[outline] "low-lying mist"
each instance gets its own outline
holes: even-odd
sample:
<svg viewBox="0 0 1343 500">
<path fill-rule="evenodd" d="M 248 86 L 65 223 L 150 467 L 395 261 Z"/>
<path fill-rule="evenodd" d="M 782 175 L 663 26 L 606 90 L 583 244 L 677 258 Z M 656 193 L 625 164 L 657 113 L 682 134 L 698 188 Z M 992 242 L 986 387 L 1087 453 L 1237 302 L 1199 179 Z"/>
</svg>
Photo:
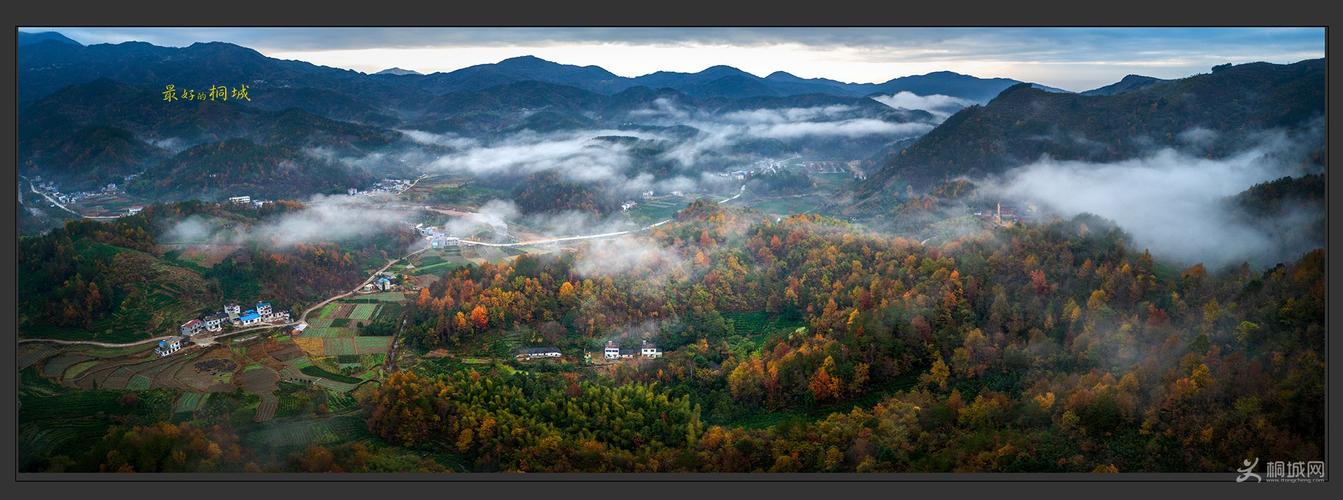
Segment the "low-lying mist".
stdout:
<svg viewBox="0 0 1343 500">
<path fill-rule="evenodd" d="M 232 223 L 215 218 L 196 215 L 189 216 L 169 226 L 163 233 L 161 240 L 167 243 L 229 245 L 256 243 L 279 248 L 290 247 L 300 243 L 333 242 L 369 237 L 394 229 L 408 219 L 411 212 L 388 208 L 369 197 L 338 195 L 329 196 L 317 195 L 305 202 L 303 208 L 268 218 L 257 224 Z"/>
<path fill-rule="evenodd" d="M 1251 220 L 1229 199 L 1256 184 L 1287 176 L 1300 176 L 1315 168 L 1300 160 L 1300 145 L 1283 134 L 1268 134 L 1259 144 L 1233 156 L 1212 160 L 1173 149 L 1164 149 L 1143 157 L 1111 163 L 1041 160 L 1008 172 L 996 183 L 986 187 L 985 194 L 1010 199 L 1032 200 L 1045 210 L 1067 216 L 1088 212 L 1113 220 L 1131 235 L 1139 248 L 1149 248 L 1156 256 L 1184 264 L 1202 263 L 1217 266 L 1247 262 L 1256 265 L 1269 265 L 1297 256 L 1323 243 L 1323 235 L 1305 234 L 1299 237 L 1282 238 L 1283 228 L 1311 231 L 1309 221 L 1322 217 L 1321 208 L 1298 207 L 1273 216 L 1268 220 Z"/>
<path fill-rule="evenodd" d="M 893 108 L 902 109 L 922 110 L 933 114 L 939 121 L 943 120 L 961 109 L 977 103 L 976 101 L 938 94 L 922 96 L 906 91 L 902 91 L 895 94 L 886 96 L 873 96 L 872 99 Z"/>
</svg>

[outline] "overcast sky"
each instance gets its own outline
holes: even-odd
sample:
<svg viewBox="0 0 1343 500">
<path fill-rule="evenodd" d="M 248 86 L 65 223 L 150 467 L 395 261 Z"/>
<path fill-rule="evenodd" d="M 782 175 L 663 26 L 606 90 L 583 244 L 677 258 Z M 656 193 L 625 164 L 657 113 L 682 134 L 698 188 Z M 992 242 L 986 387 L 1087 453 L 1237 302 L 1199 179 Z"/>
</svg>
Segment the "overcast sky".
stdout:
<svg viewBox="0 0 1343 500">
<path fill-rule="evenodd" d="M 427 73 L 452 70 L 527 54 L 566 64 L 598 65 L 620 76 L 637 76 L 661 70 L 691 72 L 722 63 L 761 76 L 781 70 L 803 77 L 822 77 L 851 82 L 882 82 L 895 77 L 946 70 L 983 77 L 1006 77 L 1077 91 L 1110 84 L 1131 73 L 1172 79 L 1203 72 L 1218 64 L 1263 61 L 1282 63 L 1324 57 L 1324 28 L 673 28 L 20 28 L 25 31 L 58 31 L 84 44 L 142 41 L 168 46 L 183 46 L 200 41 L 225 41 L 249 47 L 269 56 L 367 72 L 399 67 Z"/>
</svg>

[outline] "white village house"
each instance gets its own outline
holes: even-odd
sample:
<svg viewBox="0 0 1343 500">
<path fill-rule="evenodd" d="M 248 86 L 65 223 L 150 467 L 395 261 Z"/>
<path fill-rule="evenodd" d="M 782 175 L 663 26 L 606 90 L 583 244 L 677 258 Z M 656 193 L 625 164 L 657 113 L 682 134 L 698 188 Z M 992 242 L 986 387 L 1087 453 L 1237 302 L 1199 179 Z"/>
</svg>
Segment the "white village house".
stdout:
<svg viewBox="0 0 1343 500">
<path fill-rule="evenodd" d="M 644 340 L 641 345 L 640 355 L 646 358 L 659 358 L 663 355 L 661 349 L 654 344 Z"/>
<path fill-rule="evenodd" d="M 535 347 L 520 349 L 515 356 L 519 360 L 553 358 L 560 358 L 562 355 L 558 348 L 550 347 Z"/>
<path fill-rule="evenodd" d="M 204 322 L 206 330 L 214 332 L 222 331 L 223 322 L 229 318 L 228 315 L 221 313 L 213 313 L 204 317 Z"/>
<path fill-rule="evenodd" d="M 181 334 L 184 336 L 190 336 L 199 332 L 206 324 L 199 319 L 193 319 L 181 325 L 179 329 Z"/>
<path fill-rule="evenodd" d="M 167 356 L 181 349 L 182 345 L 181 339 L 174 336 L 173 338 L 160 341 L 154 351 L 158 356 L 162 357 Z"/>
<path fill-rule="evenodd" d="M 604 359 L 608 360 L 623 359 L 629 359 L 637 356 L 650 359 L 662 357 L 662 350 L 654 344 L 645 340 L 641 342 L 641 347 L 637 352 L 631 349 L 622 349 L 613 341 L 608 341 L 605 346 L 603 352 Z"/>
</svg>

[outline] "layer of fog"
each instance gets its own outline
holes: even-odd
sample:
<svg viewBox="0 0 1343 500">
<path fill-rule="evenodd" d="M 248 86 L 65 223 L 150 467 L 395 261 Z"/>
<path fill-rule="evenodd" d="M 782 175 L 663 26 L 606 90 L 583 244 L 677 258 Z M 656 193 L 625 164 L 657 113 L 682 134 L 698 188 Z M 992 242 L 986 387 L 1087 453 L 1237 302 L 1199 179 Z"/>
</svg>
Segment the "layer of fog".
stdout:
<svg viewBox="0 0 1343 500">
<path fill-rule="evenodd" d="M 669 280 L 685 276 L 688 270 L 688 263 L 679 253 L 658 244 L 650 238 L 635 235 L 589 240 L 580 247 L 574 267 L 574 271 L 583 276 L 630 276 L 637 277 L 642 285 L 636 285 L 636 291 L 644 291 L 643 285 L 651 285 L 647 290 L 650 294 L 657 294 L 662 284 Z"/>
<path fill-rule="evenodd" d="M 1319 213 L 1292 210 L 1271 220 L 1252 225 L 1227 199 L 1256 184 L 1286 176 L 1309 174 L 1300 154 L 1301 143 L 1280 133 L 1265 134 L 1252 148 L 1218 160 L 1195 156 L 1181 150 L 1164 149 L 1143 157 L 1111 163 L 1042 160 L 1010 171 L 997 184 L 986 187 L 985 194 L 1010 199 L 1032 200 L 1046 210 L 1068 216 L 1088 212 L 1113 220 L 1132 236 L 1137 247 L 1150 249 L 1157 257 L 1184 264 L 1202 263 L 1217 266 L 1247 262 L 1256 265 L 1267 265 L 1297 257 L 1316 243 L 1317 237 L 1281 238 L 1281 228 L 1302 227 Z M 1189 143 L 1203 143 L 1211 139 L 1209 130 L 1195 129 L 1181 136 Z"/>
<path fill-rule="evenodd" d="M 936 124 L 922 121 L 894 122 L 863 115 L 857 107 L 849 105 L 820 106 L 803 108 L 757 109 L 714 114 L 688 109 L 667 98 L 658 98 L 649 107 L 633 111 L 631 115 L 656 125 L 685 125 L 699 129 L 700 136 L 688 141 L 681 141 L 662 156 L 683 165 L 695 165 L 707 154 L 721 152 L 744 142 L 760 140 L 776 140 L 794 144 L 809 140 L 858 139 L 878 138 L 890 142 L 922 134 L 932 129 Z"/>
<path fill-rule="evenodd" d="M 163 232 L 161 241 L 172 244 L 239 245 L 253 243 L 279 248 L 290 247 L 301 243 L 334 242 L 371 237 L 394 229 L 404 223 L 411 212 L 387 207 L 372 197 L 339 195 L 333 196 L 316 195 L 305 202 L 303 208 L 268 218 L 256 224 L 243 224 L 200 215 L 192 215 L 174 223 Z"/>
<path fill-rule="evenodd" d="M 848 139 L 874 139 L 888 142 L 923 134 L 935 125 L 924 121 L 896 122 L 871 116 L 871 110 L 848 105 L 755 109 L 716 113 L 683 106 L 665 98 L 655 100 L 650 106 L 629 112 L 622 128 L 543 132 L 524 130 L 487 138 L 468 137 L 450 133 L 434 133 L 418 130 L 400 130 L 410 147 L 353 157 L 341 157 L 329 150 L 313 149 L 308 154 L 376 172 L 389 166 L 404 166 L 428 173 L 451 173 L 476 177 L 525 176 L 550 170 L 575 183 L 600 184 L 607 194 L 630 197 L 649 190 L 661 193 L 676 191 L 702 193 L 726 192 L 737 187 L 714 173 L 724 168 L 746 167 L 761 156 L 732 148 L 753 141 L 774 141 L 787 147 L 803 148 L 814 141 L 842 141 Z M 650 161 L 673 166 L 673 172 L 656 177 L 644 169 Z M 658 130 L 658 127 L 689 126 L 699 131 L 694 138 Z M 638 144 L 613 138 L 634 138 Z"/>
<path fill-rule="evenodd" d="M 922 96 L 906 91 L 902 91 L 888 96 L 873 96 L 872 99 L 893 108 L 901 109 L 922 110 L 933 114 L 939 122 L 963 108 L 977 103 L 976 101 L 938 94 Z"/>
</svg>

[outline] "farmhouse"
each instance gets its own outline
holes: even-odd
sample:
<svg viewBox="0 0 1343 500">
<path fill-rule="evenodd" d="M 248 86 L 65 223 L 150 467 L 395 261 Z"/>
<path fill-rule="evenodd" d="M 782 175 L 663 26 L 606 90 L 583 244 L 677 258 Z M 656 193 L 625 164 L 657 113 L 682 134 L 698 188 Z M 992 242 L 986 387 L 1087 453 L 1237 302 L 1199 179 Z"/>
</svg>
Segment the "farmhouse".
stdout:
<svg viewBox="0 0 1343 500">
<path fill-rule="evenodd" d="M 204 317 L 205 328 L 209 331 L 217 332 L 222 330 L 223 322 L 229 318 L 228 316 L 222 313 L 213 313 Z"/>
<path fill-rule="evenodd" d="M 384 275 L 385 276 L 380 276 L 373 282 L 376 288 L 381 291 L 389 291 L 395 286 L 388 277 Z"/>
<path fill-rule="evenodd" d="M 255 325 L 261 321 L 261 316 L 254 310 L 247 310 L 239 318 L 241 325 L 246 326 Z"/>
<path fill-rule="evenodd" d="M 430 237 L 431 248 L 444 248 L 460 246 L 460 238 L 448 236 L 441 234 L 437 234 Z"/>
<path fill-rule="evenodd" d="M 270 302 L 260 301 L 255 304 L 257 314 L 263 317 L 272 316 L 272 308 Z"/>
<path fill-rule="evenodd" d="M 603 356 L 605 360 L 631 359 L 636 357 L 651 358 L 660 358 L 662 355 L 662 350 L 654 344 L 644 340 L 638 350 L 630 349 L 622 349 L 613 341 L 608 341 L 604 347 Z"/>
<path fill-rule="evenodd" d="M 250 204 L 251 200 L 250 196 L 235 196 L 229 198 L 229 202 L 238 205 L 243 205 Z"/>
<path fill-rule="evenodd" d="M 205 325 L 200 319 L 193 319 L 180 326 L 180 331 L 183 336 L 190 336 L 199 332 Z"/>
<path fill-rule="evenodd" d="M 128 208 L 128 215 L 134 215 L 141 212 L 144 208 L 141 206 L 134 206 Z"/>
<path fill-rule="evenodd" d="M 182 346 L 181 339 L 175 337 L 170 339 L 160 341 L 154 351 L 158 356 L 162 357 L 167 356 L 179 350 Z"/>
<path fill-rule="evenodd" d="M 641 356 L 645 358 L 659 358 L 663 355 L 661 349 L 655 345 L 645 340 L 642 343 L 640 351 Z"/>
<path fill-rule="evenodd" d="M 551 347 L 536 347 L 532 348 L 526 348 L 520 349 L 515 356 L 519 360 L 554 358 L 560 358 L 562 355 L 558 348 Z"/>
</svg>

